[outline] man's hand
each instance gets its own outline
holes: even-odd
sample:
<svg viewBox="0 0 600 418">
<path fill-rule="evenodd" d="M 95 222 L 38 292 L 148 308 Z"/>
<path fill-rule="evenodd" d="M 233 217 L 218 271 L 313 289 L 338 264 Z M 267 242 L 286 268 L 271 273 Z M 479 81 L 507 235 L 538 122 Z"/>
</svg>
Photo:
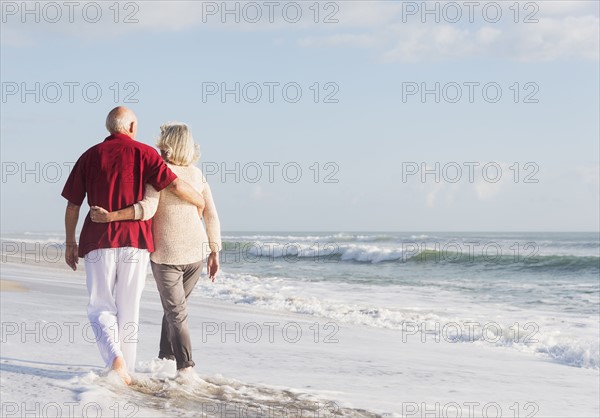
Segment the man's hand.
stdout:
<svg viewBox="0 0 600 418">
<path fill-rule="evenodd" d="M 211 252 L 208 258 L 207 264 L 207 268 L 208 274 L 210 279 L 211 279 L 213 283 L 216 277 L 216 276 L 219 269 L 219 265 L 218 252 Z"/>
<path fill-rule="evenodd" d="M 77 243 L 72 242 L 74 243 L 66 243 L 65 262 L 66 260 L 67 265 L 72 268 L 73 272 L 77 270 L 78 258 L 78 247 Z"/>
<path fill-rule="evenodd" d="M 111 216 L 111 212 L 109 212 L 105 209 L 101 207 L 97 206 L 92 206 L 90 212 L 90 217 L 93 222 L 98 223 L 103 223 L 112 222 Z"/>
<path fill-rule="evenodd" d="M 169 190 L 181 199 L 198 207 L 200 213 L 204 210 L 205 204 L 204 199 L 201 194 L 196 191 L 192 186 L 183 180 L 179 178 L 177 178 L 167 186 L 168 191 Z"/>
<path fill-rule="evenodd" d="M 76 227 L 78 220 L 80 210 L 80 206 L 72 203 L 68 201 L 65 213 L 65 222 L 66 240 L 65 238 L 66 245 L 65 260 L 68 265 L 75 271 L 77 267 L 78 259 L 78 245 L 75 237 L 76 233 Z"/>
</svg>

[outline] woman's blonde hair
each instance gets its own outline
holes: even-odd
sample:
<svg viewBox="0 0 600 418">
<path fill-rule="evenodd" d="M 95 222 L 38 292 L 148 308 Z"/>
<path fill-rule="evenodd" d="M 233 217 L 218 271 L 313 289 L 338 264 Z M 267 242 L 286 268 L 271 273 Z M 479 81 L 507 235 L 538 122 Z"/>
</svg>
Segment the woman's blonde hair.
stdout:
<svg viewBox="0 0 600 418">
<path fill-rule="evenodd" d="M 180 123 L 166 123 L 160 127 L 161 133 L 156 145 L 161 150 L 166 161 L 175 165 L 184 166 L 188 166 L 200 159 L 199 145 L 195 144 L 192 135 L 191 130 L 186 124 Z"/>
</svg>

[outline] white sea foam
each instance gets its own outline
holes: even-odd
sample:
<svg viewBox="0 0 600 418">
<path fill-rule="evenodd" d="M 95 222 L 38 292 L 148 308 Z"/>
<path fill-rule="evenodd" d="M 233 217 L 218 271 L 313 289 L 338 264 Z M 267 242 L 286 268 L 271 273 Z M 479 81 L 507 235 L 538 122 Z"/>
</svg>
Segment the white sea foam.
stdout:
<svg viewBox="0 0 600 418">
<path fill-rule="evenodd" d="M 64 246 L 65 242 L 64 238 L 60 238 L 59 236 L 37 237 L 33 237 L 27 238 L 16 236 L 3 236 L 0 240 L 6 246 L 10 243 L 18 245 L 24 244 L 32 247 L 32 248 L 36 245 L 43 245 Z"/>
<path fill-rule="evenodd" d="M 413 246 L 405 247 L 410 251 L 406 252 L 404 248 L 389 246 L 381 246 L 365 244 L 357 244 L 351 243 L 347 244 L 331 243 L 312 243 L 308 244 L 300 242 L 281 244 L 265 242 L 259 242 L 242 248 L 248 254 L 255 257 L 279 258 L 296 257 L 308 259 L 310 258 L 339 259 L 343 261 L 354 261 L 361 262 L 378 263 L 386 261 L 394 261 L 407 259 L 418 254 L 418 250 Z"/>
<path fill-rule="evenodd" d="M 598 370 L 593 367 L 598 351 L 586 341 L 597 334 L 597 315 L 568 315 L 559 311 L 524 310 L 517 306 L 504 305 L 467 297 L 468 293 L 407 285 L 381 286 L 334 282 L 311 282 L 284 277 L 290 269 L 278 270 L 283 277 L 272 278 L 233 273 L 225 271 L 215 284 L 203 279 L 190 300 L 189 321 L 199 379 L 183 383 L 175 377 L 174 362 L 154 360 L 160 336 L 162 308 L 155 286 L 147 286 L 142 298 L 137 386 L 125 387 L 116 376 L 100 372 L 102 362 L 95 344 L 65 330 L 64 338 L 32 342 L 33 336 L 10 335 L 2 346 L 2 407 L 16 409 L 19 417 L 26 410 L 60 407 L 65 417 L 73 406 L 77 416 L 199 416 L 200 407 L 236 407 L 302 405 L 332 400 L 340 405 L 338 416 L 373 416 L 358 407 L 386 416 L 402 416 L 403 405 L 446 405 L 495 402 L 511 416 L 515 403 L 535 401 L 541 416 L 598 416 Z M 3 264 L 3 279 L 20 281 L 31 291 L 7 294 L 2 300 L 2 323 L 22 324 L 30 330 L 41 321 L 57 324 L 85 323 L 87 296 L 83 271 L 74 273 L 47 267 L 10 262 Z M 464 336 L 455 343 L 421 343 L 421 333 L 406 332 L 406 344 L 401 329 L 373 325 L 368 321 L 386 320 L 390 325 L 404 318 L 415 323 L 427 320 L 430 328 L 438 322 L 475 320 L 483 323 L 492 321 L 507 327 L 520 319 L 522 333 L 494 344 L 483 339 L 469 343 Z M 228 333 L 239 324 L 260 324 L 274 321 L 299 324 L 305 332 L 301 340 L 293 344 L 277 335 L 272 341 L 264 337 L 259 343 L 216 335 L 203 341 L 204 323 L 215 324 Z M 325 344 L 321 335 L 318 343 L 314 339 L 315 321 L 322 326 L 327 322 L 339 323 L 338 344 Z M 524 340 L 531 335 L 525 321 L 539 323 L 538 345 Z M 486 416 L 480 408 L 472 413 L 464 406 L 462 416 Z M 330 416 L 331 411 L 321 409 L 318 415 L 307 410 L 302 416 Z M 562 367 L 550 360 L 579 367 Z M 207 416 L 225 416 L 222 410 Z M 290 313 L 294 305 L 302 314 Z M 286 416 L 278 411 L 266 416 Z M 288 410 L 289 415 L 299 415 L 297 410 Z M 339 319 L 327 319 L 326 314 Z"/>
<path fill-rule="evenodd" d="M 449 296 L 440 293 L 440 298 L 425 305 L 408 307 L 402 301 L 406 300 L 407 290 L 396 287 L 382 290 L 376 286 L 358 286 L 352 289 L 338 284 L 300 282 L 282 277 L 268 278 L 236 273 L 223 273 L 217 284 L 202 282 L 198 285 L 197 294 L 238 304 L 246 304 L 268 310 L 293 312 L 331 320 L 336 322 L 396 330 L 414 338 L 416 334 L 433 332 L 438 338 L 455 343 L 474 343 L 513 348 L 520 351 L 545 355 L 559 363 L 571 366 L 595 369 L 600 368 L 600 349 L 597 337 L 597 328 L 594 321 L 577 319 L 571 317 L 549 318 L 543 313 L 536 313 L 533 321 L 531 312 L 512 310 L 510 317 L 497 315 L 502 306 L 484 309 L 465 300 L 459 305 L 443 298 Z M 414 301 L 424 298 L 417 289 L 408 299 Z M 449 309 L 440 310 L 436 306 L 453 306 Z"/>
<path fill-rule="evenodd" d="M 170 416 L 193 417 L 200 415 L 207 416 L 285 416 L 291 411 L 302 412 L 303 416 L 318 416 L 333 406 L 339 417 L 366 417 L 374 418 L 376 414 L 362 410 L 340 407 L 334 402 L 293 389 L 251 384 L 219 374 L 202 377 L 192 370 L 183 375 L 177 373 L 174 361 L 154 359 L 140 364 L 133 376 L 133 382 L 128 388 L 114 372 L 103 373 L 89 372 L 62 384 L 63 387 L 72 389 L 79 393 L 79 402 L 85 405 L 94 405 L 94 412 L 103 416 L 142 416 L 147 417 Z"/>
</svg>

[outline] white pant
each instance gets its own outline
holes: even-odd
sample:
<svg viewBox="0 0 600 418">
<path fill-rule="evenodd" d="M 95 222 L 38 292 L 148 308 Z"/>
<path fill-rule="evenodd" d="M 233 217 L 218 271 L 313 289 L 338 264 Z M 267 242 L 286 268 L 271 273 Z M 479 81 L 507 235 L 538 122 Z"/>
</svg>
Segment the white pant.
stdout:
<svg viewBox="0 0 600 418">
<path fill-rule="evenodd" d="M 123 356 L 129 371 L 135 371 L 138 331 L 139 309 L 141 295 L 145 284 L 149 255 L 147 250 L 129 247 L 94 250 L 85 255 L 85 264 L 87 288 L 89 293 L 88 316 L 90 323 L 96 335 L 96 341 L 102 357 L 109 368 L 117 356 Z"/>
</svg>

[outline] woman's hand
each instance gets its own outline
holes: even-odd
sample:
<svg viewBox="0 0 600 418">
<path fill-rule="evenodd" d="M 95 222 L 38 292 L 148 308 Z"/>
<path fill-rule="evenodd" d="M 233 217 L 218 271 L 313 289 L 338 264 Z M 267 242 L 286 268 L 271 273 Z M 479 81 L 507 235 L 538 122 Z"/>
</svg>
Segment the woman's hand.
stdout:
<svg viewBox="0 0 600 418">
<path fill-rule="evenodd" d="M 218 252 L 211 252 L 208 258 L 207 264 L 207 268 L 208 274 L 210 279 L 211 279 L 213 283 L 216 277 L 216 276 L 219 269 L 219 265 Z"/>
<path fill-rule="evenodd" d="M 96 206 L 92 206 L 91 209 L 90 213 L 90 217 L 93 222 L 100 223 L 104 223 L 111 222 L 113 221 L 112 217 L 112 213 L 101 207 Z"/>
</svg>

